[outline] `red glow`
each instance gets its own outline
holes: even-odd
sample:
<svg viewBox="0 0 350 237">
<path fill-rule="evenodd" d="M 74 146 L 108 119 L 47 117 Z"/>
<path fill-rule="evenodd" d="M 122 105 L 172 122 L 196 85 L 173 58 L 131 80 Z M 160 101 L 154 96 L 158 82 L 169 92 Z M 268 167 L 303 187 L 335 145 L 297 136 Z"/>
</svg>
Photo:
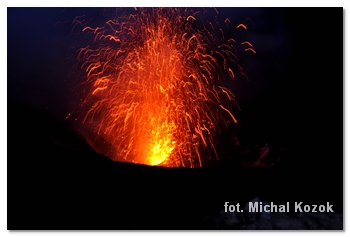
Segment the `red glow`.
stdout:
<svg viewBox="0 0 350 237">
<path fill-rule="evenodd" d="M 109 20 L 102 26 L 98 27 L 89 26 L 80 21 L 83 26 L 83 31 L 93 33 L 94 43 L 80 50 L 79 57 L 87 78 L 85 85 L 88 91 L 83 100 L 84 125 L 99 138 L 109 144 L 101 151 L 114 160 L 144 164 L 174 167 L 201 167 L 208 159 L 217 159 L 215 144 L 218 120 L 238 122 L 231 109 L 235 106 L 235 97 L 229 88 L 225 87 L 223 82 L 235 78 L 236 73 L 240 71 L 234 51 L 236 42 L 233 38 L 226 39 L 220 35 L 223 31 L 212 23 L 206 25 L 200 22 L 201 13 L 191 11 L 184 9 L 166 8 L 168 9 L 135 9 L 131 15 Z M 241 24 L 236 28 L 242 27 L 246 29 L 245 25 Z M 226 19 L 227 25 L 231 21 Z"/>
</svg>

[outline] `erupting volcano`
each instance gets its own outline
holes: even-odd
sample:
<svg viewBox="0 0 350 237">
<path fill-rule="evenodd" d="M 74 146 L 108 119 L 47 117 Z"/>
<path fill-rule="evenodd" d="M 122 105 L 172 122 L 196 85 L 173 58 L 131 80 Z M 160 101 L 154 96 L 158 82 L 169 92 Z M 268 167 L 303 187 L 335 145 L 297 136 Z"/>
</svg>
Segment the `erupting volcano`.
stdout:
<svg viewBox="0 0 350 237">
<path fill-rule="evenodd" d="M 201 167 L 211 159 L 217 159 L 216 142 L 218 132 L 218 123 L 237 123 L 233 109 L 238 108 L 234 94 L 228 85 L 230 80 L 235 80 L 235 75 L 244 75 L 236 54 L 237 45 L 242 45 L 251 52 L 255 52 L 250 42 L 238 43 L 234 38 L 227 36 L 216 20 L 208 21 L 204 19 L 205 14 L 203 9 L 198 11 L 180 8 L 155 8 L 153 9 L 135 9 L 129 14 L 109 20 L 99 26 L 93 26 L 78 18 L 74 21 L 82 26 L 82 31 L 90 33 L 93 37 L 89 45 L 79 50 L 78 58 L 86 77 L 83 86 L 85 90 L 82 101 L 82 125 L 94 138 L 89 140 L 93 147 L 114 160 L 143 164 L 173 167 Z M 246 25 L 232 25 L 230 19 L 226 19 L 222 24 L 231 31 L 246 30 Z"/>
</svg>

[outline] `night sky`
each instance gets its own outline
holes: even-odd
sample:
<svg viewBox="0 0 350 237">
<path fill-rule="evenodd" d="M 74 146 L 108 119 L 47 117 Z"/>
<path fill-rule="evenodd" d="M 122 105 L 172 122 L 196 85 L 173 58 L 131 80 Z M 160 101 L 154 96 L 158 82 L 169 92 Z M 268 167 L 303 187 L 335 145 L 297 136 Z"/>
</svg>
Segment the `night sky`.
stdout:
<svg viewBox="0 0 350 237">
<path fill-rule="evenodd" d="M 78 49 L 89 43 L 88 38 L 73 26 L 73 19 L 78 16 L 82 16 L 90 22 L 97 25 L 104 20 L 119 16 L 117 10 L 105 8 L 8 8 L 8 27 L 9 73 L 11 77 L 9 81 L 9 98 L 47 112 L 59 117 L 64 117 L 65 114 L 74 110 L 73 98 L 76 93 L 78 82 L 82 80 L 76 72 L 78 67 L 76 58 Z M 274 89 L 272 84 L 274 79 L 270 76 L 261 74 L 271 71 L 282 76 L 288 64 L 292 49 L 290 39 L 291 30 L 287 20 L 286 10 L 276 9 L 250 8 L 219 8 L 220 16 L 223 20 L 228 17 L 232 20 L 233 24 L 245 23 L 249 28 L 247 32 L 242 32 L 239 36 L 254 43 L 260 54 L 255 55 L 243 54 L 239 55 L 245 63 L 246 71 L 251 81 L 248 92 L 242 93 L 241 98 L 246 98 L 266 95 L 266 89 L 270 93 Z M 214 11 L 208 11 L 208 18 L 212 17 Z"/>
</svg>

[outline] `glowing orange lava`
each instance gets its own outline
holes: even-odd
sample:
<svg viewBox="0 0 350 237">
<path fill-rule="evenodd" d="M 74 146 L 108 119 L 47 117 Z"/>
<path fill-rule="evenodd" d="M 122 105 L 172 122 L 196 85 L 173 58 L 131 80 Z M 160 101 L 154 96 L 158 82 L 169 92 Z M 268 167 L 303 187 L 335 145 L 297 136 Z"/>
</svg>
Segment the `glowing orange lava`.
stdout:
<svg viewBox="0 0 350 237">
<path fill-rule="evenodd" d="M 101 151 L 114 160 L 144 164 L 174 167 L 201 167 L 208 159 L 216 158 L 215 141 L 218 120 L 237 122 L 231 110 L 235 106 L 234 95 L 222 82 L 235 78 L 236 73 L 240 71 L 234 51 L 236 41 L 231 38 L 226 39 L 211 21 L 208 25 L 200 20 L 203 14 L 186 9 L 166 8 L 135 9 L 132 14 L 107 21 L 102 26 L 94 27 L 80 20 L 76 21 L 83 26 L 82 31 L 92 33 L 95 41 L 80 50 L 79 57 L 87 78 L 84 87 L 88 92 L 84 97 L 83 103 L 84 112 L 83 125 L 106 144 Z"/>
</svg>

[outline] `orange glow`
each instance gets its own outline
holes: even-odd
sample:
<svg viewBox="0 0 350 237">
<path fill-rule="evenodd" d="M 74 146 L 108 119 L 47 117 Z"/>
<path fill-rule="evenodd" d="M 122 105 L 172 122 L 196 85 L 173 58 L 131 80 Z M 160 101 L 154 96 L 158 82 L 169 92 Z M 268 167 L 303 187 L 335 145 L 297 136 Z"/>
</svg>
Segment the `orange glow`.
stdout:
<svg viewBox="0 0 350 237">
<path fill-rule="evenodd" d="M 201 20 L 201 13 L 183 9 L 170 8 L 162 9 L 145 9 L 135 8 L 132 14 L 107 21 L 103 26 L 95 27 L 79 22 L 82 26 L 82 31 L 92 33 L 94 40 L 90 45 L 81 49 L 79 53 L 81 68 L 85 71 L 87 80 L 84 84 L 88 92 L 83 99 L 84 126 L 107 144 L 102 153 L 117 161 L 123 161 L 151 165 L 158 165 L 172 167 L 200 167 L 209 160 L 217 158 L 215 147 L 218 121 L 238 123 L 231 109 L 235 107 L 234 95 L 223 82 L 233 79 L 240 70 L 234 48 L 237 41 L 233 39 L 224 40 L 221 28 L 215 29 L 212 23 L 205 25 Z M 231 23 L 226 18 L 225 23 Z"/>
</svg>

